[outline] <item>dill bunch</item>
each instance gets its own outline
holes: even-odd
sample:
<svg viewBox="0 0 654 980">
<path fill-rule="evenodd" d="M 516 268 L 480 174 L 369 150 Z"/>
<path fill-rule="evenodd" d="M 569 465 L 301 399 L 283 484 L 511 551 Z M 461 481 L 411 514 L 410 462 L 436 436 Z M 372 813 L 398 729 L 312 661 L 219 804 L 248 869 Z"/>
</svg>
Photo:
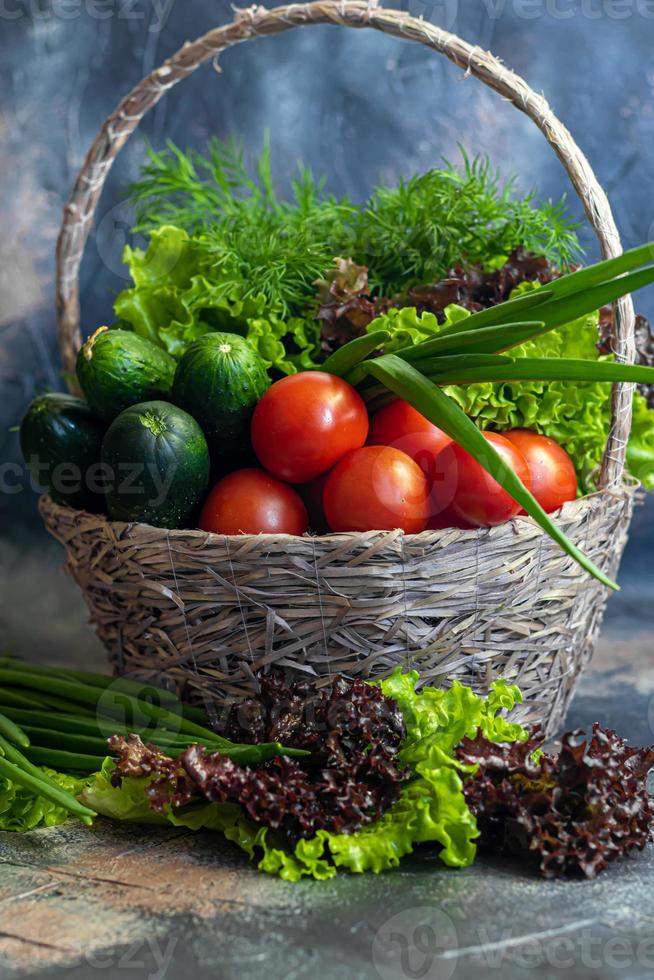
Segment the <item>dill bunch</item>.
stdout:
<svg viewBox="0 0 654 980">
<path fill-rule="evenodd" d="M 268 224 L 234 222 L 230 225 L 212 225 L 195 239 L 197 249 L 216 274 L 215 284 L 216 296 L 229 296 L 237 292 L 243 303 L 264 295 L 269 309 L 284 317 L 300 313 L 313 298 L 316 291 L 315 283 L 332 260 L 331 250 L 326 244 L 313 241 L 302 227 L 281 230 Z"/>
<path fill-rule="evenodd" d="M 544 256 L 557 268 L 566 269 L 580 253 L 575 224 L 566 217 L 564 200 L 556 204 L 549 201 L 536 205 L 533 192 L 522 198 L 515 198 L 516 181 L 512 176 L 503 182 L 486 157 L 472 160 L 461 149 L 463 165 L 459 170 L 446 160 L 444 167 L 399 182 L 396 187 L 377 187 L 357 218 L 355 232 L 356 261 L 369 267 L 371 285 L 380 296 L 402 293 L 412 286 L 438 281 L 456 266 L 479 266 L 487 270 L 501 265 L 516 247 Z"/>
<path fill-rule="evenodd" d="M 252 175 L 247 168 L 242 148 L 232 139 L 224 142 L 212 137 L 206 157 L 194 150 L 183 152 L 170 141 L 161 153 L 150 148 L 142 178 L 130 186 L 129 195 L 136 208 L 137 230 L 148 233 L 164 225 L 173 225 L 197 236 L 198 246 L 219 273 L 219 290 L 227 294 L 237 286 L 243 298 L 263 294 L 275 311 L 287 316 L 301 310 L 315 295 L 315 281 L 331 263 L 336 251 L 347 245 L 350 225 L 358 210 L 345 199 L 339 200 L 324 191 L 325 179 L 316 180 L 310 168 L 299 165 L 297 177 L 291 183 L 291 201 L 278 198 L 271 172 L 270 149 L 267 138 Z"/>
<path fill-rule="evenodd" d="M 271 308 L 285 316 L 315 310 L 315 280 L 323 277 L 337 255 L 368 267 L 371 291 L 377 296 L 400 296 L 413 286 L 437 282 L 456 266 L 479 266 L 486 270 L 499 267 L 518 245 L 547 258 L 554 267 L 566 269 L 580 252 L 574 224 L 566 217 L 564 201 L 537 203 L 533 194 L 517 198 L 515 179 L 502 180 L 486 158 L 469 159 L 463 151 L 460 169 L 445 160 L 443 167 L 399 182 L 396 187 L 377 186 L 369 201 L 360 206 L 325 192 L 325 179 L 316 179 L 310 169 L 299 164 L 288 201 L 278 195 L 272 175 L 270 148 L 267 136 L 260 156 L 249 169 L 242 148 L 235 140 L 210 139 L 206 156 L 194 150 L 184 152 L 170 141 L 162 152 L 150 149 L 142 177 L 128 189 L 137 214 L 137 230 L 148 233 L 164 225 L 174 225 L 195 236 L 220 273 L 220 290 L 238 287 L 242 295 L 263 294 Z"/>
</svg>

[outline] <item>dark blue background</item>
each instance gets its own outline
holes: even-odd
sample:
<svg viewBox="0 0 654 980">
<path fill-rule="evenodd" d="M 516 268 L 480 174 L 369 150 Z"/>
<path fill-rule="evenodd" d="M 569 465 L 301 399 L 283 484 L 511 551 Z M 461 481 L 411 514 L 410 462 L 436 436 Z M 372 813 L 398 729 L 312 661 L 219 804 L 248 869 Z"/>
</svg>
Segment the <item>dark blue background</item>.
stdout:
<svg viewBox="0 0 654 980">
<path fill-rule="evenodd" d="M 148 117 L 121 155 L 106 188 L 84 262 L 82 290 L 83 328 L 87 333 L 111 317 L 112 296 L 126 283 L 120 259 L 131 217 L 119 194 L 143 162 L 145 137 L 159 147 L 168 135 L 180 144 L 202 147 L 209 133 L 240 135 L 249 154 L 260 149 L 265 128 L 270 129 L 275 177 L 286 187 L 299 158 L 327 177 L 330 190 L 362 199 L 376 180 L 390 181 L 457 156 L 459 142 L 469 153 L 486 152 L 505 173 L 515 169 L 522 190 L 535 187 L 543 198 L 568 192 L 568 179 L 541 135 L 525 117 L 435 53 L 370 32 L 314 26 L 237 47 L 221 57 L 221 75 L 206 67 L 172 91 Z M 5 462 L 19 459 L 17 436 L 9 431 L 36 390 L 61 386 L 53 308 L 53 254 L 61 208 L 88 147 L 101 124 L 125 92 L 185 41 L 232 17 L 228 3 L 202 0 L 58 0 L 0 0 L 0 380 L 0 457 Z M 404 7 L 491 50 L 545 94 L 587 154 L 610 196 L 626 247 L 654 237 L 651 175 L 654 162 L 654 3 L 642 0 L 444 0 L 433 4 L 411 3 Z M 4 633 L 19 634 L 18 618 L 30 615 L 37 590 L 44 609 L 56 612 L 58 597 L 48 599 L 51 577 L 38 578 L 36 567 L 60 559 L 42 530 L 31 491 L 0 495 L 2 586 L 7 611 Z M 622 575 L 628 587 L 613 608 L 615 616 L 642 602 L 652 545 L 651 506 L 640 511 Z M 639 310 L 654 315 L 654 288 L 636 297 Z M 586 228 L 581 235 L 591 258 L 598 254 Z M 571 212 L 580 217 L 580 206 L 571 198 Z"/>
</svg>

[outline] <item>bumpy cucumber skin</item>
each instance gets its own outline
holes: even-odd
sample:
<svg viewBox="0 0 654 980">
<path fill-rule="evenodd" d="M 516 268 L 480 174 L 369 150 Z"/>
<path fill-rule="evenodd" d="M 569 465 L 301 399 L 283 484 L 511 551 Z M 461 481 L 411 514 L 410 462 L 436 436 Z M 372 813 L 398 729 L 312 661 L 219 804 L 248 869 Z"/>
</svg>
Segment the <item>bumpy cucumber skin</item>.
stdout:
<svg viewBox="0 0 654 980">
<path fill-rule="evenodd" d="M 112 520 L 143 523 L 170 529 L 195 526 L 194 519 L 207 491 L 209 479 L 209 454 L 205 438 L 198 424 L 187 412 L 167 402 L 156 400 L 130 406 L 117 417 L 107 431 L 102 447 L 102 461 L 112 474 L 111 487 L 107 493 L 107 509 Z"/>
<path fill-rule="evenodd" d="M 82 347 L 77 357 L 76 370 L 79 383 L 91 408 L 109 423 L 127 407 L 144 401 L 169 398 L 175 371 L 175 362 L 169 354 L 148 340 L 132 332 L 118 329 L 96 331 Z"/>
<path fill-rule="evenodd" d="M 34 481 L 38 482 L 57 503 L 92 512 L 101 512 L 106 508 L 103 492 L 93 492 L 88 485 L 89 476 L 94 476 L 90 468 L 99 465 L 102 442 L 107 426 L 82 399 L 63 393 L 49 393 L 37 397 L 29 406 L 20 426 L 19 434 L 21 449 Z M 57 478 L 56 467 L 64 468 L 73 465 L 79 470 L 80 481 L 78 489 L 68 489 L 62 484 L 74 482 L 74 478 Z M 100 485 L 100 473 L 95 473 L 95 478 Z M 37 468 L 37 461 L 43 469 Z"/>
<path fill-rule="evenodd" d="M 271 383 L 262 359 L 244 338 L 232 333 L 212 332 L 203 336 L 189 346 L 178 363 L 172 390 L 172 400 L 191 414 L 199 423 L 206 437 L 214 470 L 218 472 L 244 463 L 251 457 L 250 440 L 250 421 L 254 408 Z"/>
</svg>

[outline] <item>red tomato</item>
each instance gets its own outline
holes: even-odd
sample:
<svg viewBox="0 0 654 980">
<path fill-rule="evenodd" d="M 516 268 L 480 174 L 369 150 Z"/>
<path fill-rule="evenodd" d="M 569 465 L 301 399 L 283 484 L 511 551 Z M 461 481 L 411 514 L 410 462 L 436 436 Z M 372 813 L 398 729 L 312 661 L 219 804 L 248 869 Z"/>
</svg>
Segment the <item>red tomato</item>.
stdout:
<svg viewBox="0 0 654 980">
<path fill-rule="evenodd" d="M 335 467 L 327 479 L 323 495 L 325 515 L 332 532 L 401 529 L 408 533 L 417 533 L 425 529 L 429 513 L 429 484 L 419 466 L 405 453 L 388 446 L 367 446 L 348 453 Z"/>
<path fill-rule="evenodd" d="M 409 455 L 421 467 L 431 485 L 433 478 L 435 456 L 452 440 L 440 429 L 431 423 L 406 401 L 397 399 L 375 413 L 371 420 L 367 443 L 371 445 L 384 445 L 391 446 Z"/>
<path fill-rule="evenodd" d="M 200 517 L 199 526 L 202 530 L 223 534 L 253 534 L 268 533 L 301 535 L 308 530 L 307 511 L 301 499 L 294 489 L 279 481 L 263 470 L 249 468 L 233 472 L 222 479 L 213 487 L 205 501 Z"/>
<path fill-rule="evenodd" d="M 430 528 L 456 526 L 459 520 L 446 512 L 454 494 L 455 486 L 452 480 L 445 478 L 446 474 L 435 469 L 435 460 L 440 451 L 452 441 L 443 431 L 430 422 L 406 401 L 397 399 L 375 413 L 371 420 L 367 444 L 391 446 L 407 454 L 421 467 L 428 481 L 430 489 Z"/>
<path fill-rule="evenodd" d="M 369 421 L 364 402 L 354 388 L 341 379 L 325 372 L 307 371 L 283 378 L 271 386 L 258 403 L 252 418 L 251 434 L 253 447 L 260 463 L 278 478 L 294 483 L 310 482 L 328 470 L 346 453 L 363 445 L 367 437 Z"/>
<path fill-rule="evenodd" d="M 577 498 L 577 479 L 572 461 L 564 449 L 550 438 L 526 429 L 516 429 L 502 433 L 505 437 L 522 452 L 530 471 L 532 485 L 531 492 L 546 512 L 552 512 L 561 507 L 564 502 Z"/>
<path fill-rule="evenodd" d="M 443 474 L 443 482 L 456 481 L 456 491 L 451 505 L 452 511 L 457 517 L 475 527 L 500 524 L 520 513 L 521 507 L 490 475 L 477 461 L 458 445 L 452 442 L 441 451 L 436 462 L 436 470 Z M 484 436 L 529 489 L 531 484 L 529 469 L 524 456 L 510 441 L 497 433 L 483 432 Z"/>
</svg>

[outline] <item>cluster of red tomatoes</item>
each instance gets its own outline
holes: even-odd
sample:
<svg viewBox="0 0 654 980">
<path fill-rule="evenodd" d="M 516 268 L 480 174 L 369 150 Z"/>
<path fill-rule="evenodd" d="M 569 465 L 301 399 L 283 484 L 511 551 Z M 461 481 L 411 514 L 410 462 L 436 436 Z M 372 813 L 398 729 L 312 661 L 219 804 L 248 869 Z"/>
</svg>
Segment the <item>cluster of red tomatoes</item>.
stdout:
<svg viewBox="0 0 654 980">
<path fill-rule="evenodd" d="M 476 460 L 403 400 L 395 400 L 369 418 L 365 404 L 354 388 L 342 380 L 325 372 L 311 371 L 289 376 L 273 384 L 258 403 L 252 419 L 251 436 L 253 449 L 262 468 L 240 469 L 223 478 L 208 495 L 199 521 L 202 529 L 226 534 L 286 533 L 299 535 L 309 530 L 355 531 L 403 529 L 407 533 L 447 527 L 468 528 L 500 524 L 518 514 L 522 509 Z M 567 453 L 553 440 L 523 428 L 501 433 L 484 432 L 485 437 L 525 484 L 546 511 L 553 511 L 578 494 L 574 467 Z"/>
</svg>

